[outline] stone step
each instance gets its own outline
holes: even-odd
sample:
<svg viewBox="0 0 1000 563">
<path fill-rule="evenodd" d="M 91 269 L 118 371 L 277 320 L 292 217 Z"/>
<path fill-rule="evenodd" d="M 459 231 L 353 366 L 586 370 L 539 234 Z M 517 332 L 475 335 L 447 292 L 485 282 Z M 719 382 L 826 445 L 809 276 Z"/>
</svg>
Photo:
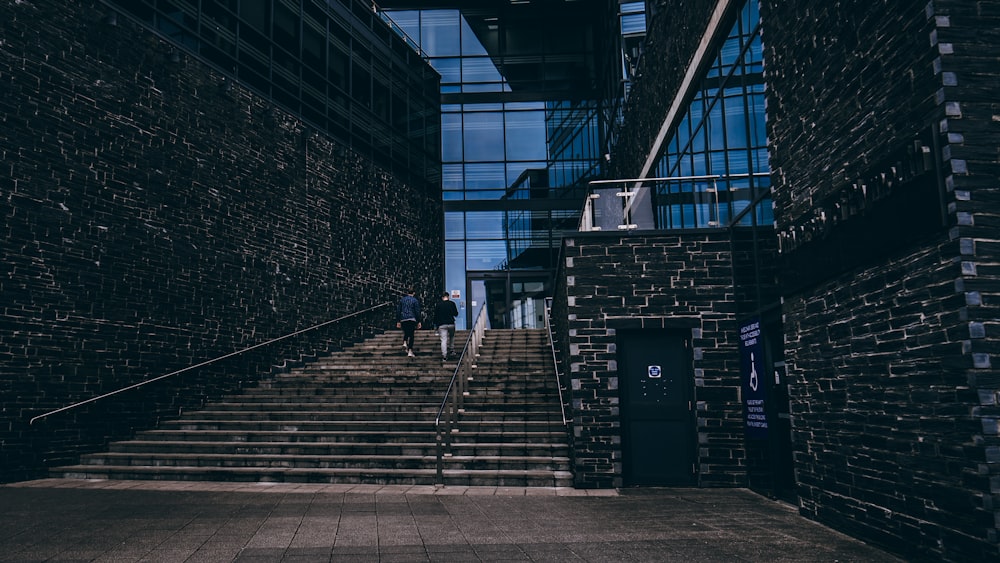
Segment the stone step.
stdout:
<svg viewBox="0 0 1000 563">
<path fill-rule="evenodd" d="M 188 441 L 132 440 L 113 443 L 110 447 L 110 452 L 138 454 L 161 453 L 175 455 L 193 454 L 210 455 L 214 454 L 344 456 L 436 456 L 436 443 L 432 441 L 426 442 L 387 443 L 333 442 L 254 442 Z M 568 457 L 568 443 L 541 444 L 521 443 L 494 443 L 490 444 L 454 444 L 451 449 L 454 456 L 481 456 Z"/>
<path fill-rule="evenodd" d="M 105 479 L 161 479 L 226 481 L 399 484 L 435 484 L 438 446 L 434 421 L 458 362 L 439 360 L 439 339 L 434 331 L 417 331 L 415 357 L 405 356 L 399 332 L 390 332 L 267 379 L 256 386 L 225 397 L 137 435 L 135 439 L 111 444 L 107 452 L 82 456 L 80 464 L 51 470 L 53 476 Z M 489 331 L 469 381 L 459 422 L 447 435 L 447 455 L 443 460 L 446 485 L 507 486 L 572 486 L 567 429 L 563 423 L 544 331 Z M 459 334 L 456 340 L 464 346 L 466 335 Z"/>
<path fill-rule="evenodd" d="M 379 432 L 389 434 L 395 434 L 401 432 L 420 432 L 433 431 L 435 427 L 434 418 L 428 418 L 421 420 L 257 420 L 212 420 L 200 419 L 184 419 L 164 422 L 158 428 L 163 431 L 179 430 L 188 431 L 217 431 L 250 433 L 287 431 L 302 432 Z M 464 417 L 461 423 L 461 431 L 478 432 L 513 432 L 517 431 L 534 432 L 554 431 L 553 423 L 546 421 L 507 421 L 473 420 Z"/>
<path fill-rule="evenodd" d="M 221 404 L 211 403 L 212 410 L 222 410 L 239 409 L 255 412 L 297 410 L 342 410 L 369 411 L 373 413 L 399 411 L 421 412 L 439 409 L 444 394 L 429 400 L 420 401 L 415 398 L 409 401 L 404 401 L 399 397 L 394 397 L 392 402 L 381 403 L 378 396 L 341 397 L 331 398 L 319 397 L 310 399 L 306 397 L 274 397 L 251 399 L 243 402 L 231 401 Z M 477 397 L 469 394 L 464 401 L 469 405 L 480 405 L 479 409 L 488 408 L 488 410 L 508 412 L 521 410 L 528 411 L 540 411 L 559 410 L 559 405 L 551 396 L 534 398 L 522 396 L 498 397 Z"/>
<path fill-rule="evenodd" d="M 243 409 L 200 411 L 189 414 L 180 421 L 195 420 L 190 416 L 205 421 L 230 421 L 243 420 L 283 422 L 292 421 L 372 421 L 374 411 L 362 411 L 331 408 L 323 410 L 287 410 L 279 411 L 267 410 L 255 411 Z M 559 417 L 558 411 L 539 412 L 535 411 L 487 412 L 466 411 L 463 415 L 464 420 L 498 421 L 552 421 Z M 395 422 L 413 420 L 433 420 L 439 410 L 437 404 L 418 411 L 379 411 L 379 420 L 387 422 Z"/>
<path fill-rule="evenodd" d="M 258 468 L 98 466 L 74 465 L 55 469 L 53 473 L 60 478 L 116 480 L 164 480 L 197 481 L 255 482 L 315 483 L 434 485 L 436 480 L 436 469 L 393 469 L 333 468 L 329 469 L 309 468 Z M 572 474 L 566 471 L 486 470 L 470 470 L 450 469 L 444 472 L 445 485 L 458 486 L 549 487 L 572 487 Z"/>
<path fill-rule="evenodd" d="M 340 468 L 379 469 L 431 469 L 436 467 L 436 457 L 433 453 L 417 455 L 270 455 L 207 453 L 136 453 L 111 452 L 82 456 L 80 466 L 105 466 L 130 467 L 149 466 L 156 467 L 285 468 L 317 468 L 321 469 Z M 568 457 L 540 456 L 452 456 L 443 457 L 443 466 L 447 469 L 486 470 L 536 470 L 569 471 L 569 461 Z"/>
<path fill-rule="evenodd" d="M 214 441 L 251 443 L 283 441 L 291 443 L 304 442 L 348 442 L 371 443 L 405 443 L 409 441 L 426 442 L 434 442 L 436 434 L 432 424 L 427 430 L 399 431 L 388 432 L 375 430 L 353 431 L 264 430 L 247 432 L 219 430 L 153 430 L 140 433 L 137 438 L 150 441 L 158 440 L 169 441 Z M 460 436 L 459 442 L 467 444 L 484 443 L 560 443 L 566 440 L 565 431 L 479 431 L 460 427 L 460 431 L 453 436 Z"/>
</svg>

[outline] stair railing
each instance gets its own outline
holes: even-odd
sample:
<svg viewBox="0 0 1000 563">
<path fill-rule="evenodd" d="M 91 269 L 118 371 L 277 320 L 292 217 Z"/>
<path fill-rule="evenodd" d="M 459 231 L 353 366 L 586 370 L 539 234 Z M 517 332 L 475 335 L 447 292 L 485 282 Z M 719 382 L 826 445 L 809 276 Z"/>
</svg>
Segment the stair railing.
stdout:
<svg viewBox="0 0 1000 563">
<path fill-rule="evenodd" d="M 378 305 L 303 329 L 221 356 L 175 371 L 97 396 L 38 415 L 30 419 L 29 425 L 41 419 L 89 404 L 159 381 L 199 368 L 293 337 L 382 308 L 392 305 L 391 301 Z"/>
<path fill-rule="evenodd" d="M 552 356 L 556 387 L 558 391 L 559 401 L 563 425 L 567 426 L 567 420 L 564 400 L 562 390 L 562 375 L 560 371 L 550 319 L 551 313 L 551 308 L 547 306 L 545 313 L 545 325 L 547 333 L 548 341 Z"/>
<path fill-rule="evenodd" d="M 476 367 L 476 359 L 485 334 L 487 314 L 485 304 L 480 310 L 468 337 L 435 419 L 436 463 L 437 484 L 444 485 L 443 466 L 444 457 L 451 456 L 452 436 L 457 430 L 458 417 L 464 410 L 464 398 L 467 392 L 469 376 Z"/>
</svg>

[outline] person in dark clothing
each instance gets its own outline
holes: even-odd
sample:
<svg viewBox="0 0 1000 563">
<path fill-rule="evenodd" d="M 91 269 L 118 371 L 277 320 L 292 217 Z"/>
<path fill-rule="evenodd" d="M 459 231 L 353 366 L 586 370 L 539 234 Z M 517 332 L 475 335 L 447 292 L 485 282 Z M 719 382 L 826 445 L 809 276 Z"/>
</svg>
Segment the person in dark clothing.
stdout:
<svg viewBox="0 0 1000 563">
<path fill-rule="evenodd" d="M 439 334 L 441 345 L 442 361 L 446 361 L 450 356 L 454 356 L 454 348 L 455 320 L 459 313 L 458 309 L 454 302 L 450 301 L 449 293 L 446 290 L 442 295 L 434 310 L 434 322 Z"/>
<path fill-rule="evenodd" d="M 404 339 L 404 347 L 409 357 L 415 356 L 414 351 L 414 334 L 416 330 L 420 328 L 421 308 L 419 300 L 414 295 L 415 292 L 413 288 L 409 288 L 406 295 L 401 298 L 397 306 L 397 328 L 403 329 Z"/>
</svg>

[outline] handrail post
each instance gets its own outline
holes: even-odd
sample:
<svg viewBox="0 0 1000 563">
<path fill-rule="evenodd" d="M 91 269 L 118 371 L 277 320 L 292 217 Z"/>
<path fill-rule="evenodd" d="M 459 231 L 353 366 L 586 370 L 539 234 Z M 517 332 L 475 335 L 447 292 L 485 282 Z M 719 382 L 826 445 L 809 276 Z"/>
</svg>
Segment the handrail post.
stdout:
<svg viewBox="0 0 1000 563">
<path fill-rule="evenodd" d="M 567 426 L 567 420 L 563 395 L 562 390 L 562 376 L 559 367 L 551 324 L 551 307 L 547 305 L 546 307 L 545 322 L 548 339 L 550 346 L 553 362 L 553 366 L 558 394 L 563 425 Z"/>
<path fill-rule="evenodd" d="M 457 432 L 460 413 L 464 407 L 464 396 L 467 389 L 470 370 L 474 365 L 485 326 L 486 307 L 484 306 L 478 314 L 473 328 L 469 334 L 455 370 L 449 383 L 435 420 L 436 460 L 436 474 L 437 484 L 444 486 L 443 463 L 443 458 L 450 455 L 453 442 L 453 435 Z"/>
<path fill-rule="evenodd" d="M 443 471 L 443 446 L 442 442 L 443 438 L 441 433 L 440 426 L 436 426 L 436 483 L 442 485 L 444 484 Z"/>
</svg>

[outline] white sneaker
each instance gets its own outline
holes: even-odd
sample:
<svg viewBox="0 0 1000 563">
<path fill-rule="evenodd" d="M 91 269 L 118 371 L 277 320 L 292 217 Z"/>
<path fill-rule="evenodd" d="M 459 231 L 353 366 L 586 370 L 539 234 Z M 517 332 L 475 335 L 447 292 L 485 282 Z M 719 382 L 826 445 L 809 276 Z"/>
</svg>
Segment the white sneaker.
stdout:
<svg viewBox="0 0 1000 563">
<path fill-rule="evenodd" d="M 414 357 L 415 355 L 412 350 L 408 350 L 407 352 L 407 356 L 410 357 Z"/>
</svg>

